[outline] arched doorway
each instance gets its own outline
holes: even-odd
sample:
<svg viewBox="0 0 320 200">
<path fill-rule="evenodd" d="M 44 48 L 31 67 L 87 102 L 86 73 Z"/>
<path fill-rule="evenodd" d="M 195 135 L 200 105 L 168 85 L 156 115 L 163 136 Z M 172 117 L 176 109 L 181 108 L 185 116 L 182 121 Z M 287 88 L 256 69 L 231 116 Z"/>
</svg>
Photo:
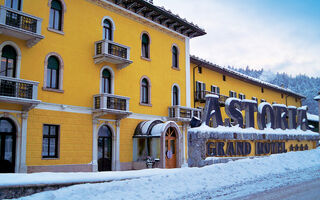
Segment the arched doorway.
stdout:
<svg viewBox="0 0 320 200">
<path fill-rule="evenodd" d="M 176 152 L 177 154 L 176 142 L 177 132 L 176 134 L 176 129 L 172 127 L 169 127 L 166 132 L 165 139 L 165 159 L 166 159 L 165 163 L 165 167 L 168 168 L 176 168 L 177 159 Z"/>
<path fill-rule="evenodd" d="M 98 134 L 98 171 L 111 171 L 112 169 L 112 132 L 108 126 L 104 125 L 105 126 L 100 127 Z"/>
<path fill-rule="evenodd" d="M 15 168 L 15 157 L 16 137 L 16 128 L 14 124 L 10 119 L 6 118 L 0 118 L 0 173 L 13 173 Z"/>
</svg>

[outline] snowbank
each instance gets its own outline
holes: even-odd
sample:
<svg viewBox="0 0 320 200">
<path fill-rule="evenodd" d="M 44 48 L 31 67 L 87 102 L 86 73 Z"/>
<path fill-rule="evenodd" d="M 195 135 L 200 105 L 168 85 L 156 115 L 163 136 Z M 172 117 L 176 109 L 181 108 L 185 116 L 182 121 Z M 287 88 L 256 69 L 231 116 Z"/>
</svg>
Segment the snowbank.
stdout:
<svg viewBox="0 0 320 200">
<path fill-rule="evenodd" d="M 304 170 L 312 170 L 319 172 L 320 168 L 320 148 L 313 150 L 280 154 L 275 154 L 270 156 L 257 159 L 244 159 L 228 163 L 212 165 L 201 168 L 182 168 L 178 169 L 148 170 L 134 171 L 133 174 L 138 174 L 142 178 L 123 181 L 117 181 L 105 183 L 76 185 L 60 189 L 56 191 L 50 191 L 37 194 L 21 199 L 30 199 L 34 200 L 41 199 L 51 200 L 56 199 L 65 199 L 69 200 L 76 199 L 145 199 L 178 199 L 191 198 L 198 194 L 211 194 L 215 195 L 221 191 L 232 193 L 237 186 L 243 186 L 249 183 L 259 186 L 259 181 L 276 178 L 277 182 L 272 180 L 263 186 L 264 189 L 268 188 L 272 188 L 280 184 L 286 184 L 289 175 L 291 181 L 298 183 L 304 180 L 320 177 L 320 173 L 308 172 L 310 173 L 303 173 Z M 246 194 L 254 192 L 255 188 L 247 189 Z M 82 173 L 84 179 L 92 173 Z M 96 173 L 98 178 L 101 173 Z M 148 176 L 154 172 L 154 176 Z M 125 174 L 129 172 L 118 172 Z M 294 179 L 295 175 L 299 178 Z M 54 175 L 51 179 L 55 179 Z"/>
</svg>

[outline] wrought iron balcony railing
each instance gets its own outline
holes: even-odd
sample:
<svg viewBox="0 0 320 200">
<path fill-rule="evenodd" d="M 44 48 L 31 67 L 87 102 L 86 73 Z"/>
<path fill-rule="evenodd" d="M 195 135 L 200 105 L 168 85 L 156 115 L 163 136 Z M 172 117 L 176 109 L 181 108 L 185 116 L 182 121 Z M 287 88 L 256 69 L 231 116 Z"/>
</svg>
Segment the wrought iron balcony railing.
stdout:
<svg viewBox="0 0 320 200">
<path fill-rule="evenodd" d="M 39 83 L 37 82 L 26 80 L 2 76 L 0 76 L 0 102 L 4 102 L 13 103 L 30 106 L 34 104 L 37 104 L 41 102 L 38 99 L 37 101 L 38 85 Z"/>
<path fill-rule="evenodd" d="M 132 114 L 129 110 L 129 102 L 130 98 L 111 94 L 103 93 L 105 94 L 101 94 L 95 95 L 93 97 L 93 111 L 98 114 L 96 115 L 112 114 L 119 115 L 119 116 Z"/>
<path fill-rule="evenodd" d="M 39 41 L 44 38 L 41 34 L 41 29 L 42 19 L 25 13 L 14 9 L 3 6 L 0 6 L 0 29 L 2 33 L 11 36 L 16 37 L 20 39 L 27 40 L 27 46 L 30 47 L 34 45 Z"/>
<path fill-rule="evenodd" d="M 214 94 L 219 96 L 219 101 L 221 105 L 225 105 L 224 104 L 227 98 L 229 98 L 228 96 L 220 94 L 212 93 L 214 92 L 204 91 L 196 91 L 194 94 L 194 96 L 195 102 L 199 102 L 203 103 L 205 102 L 205 98 L 206 94 Z"/>
<path fill-rule="evenodd" d="M 109 40 L 103 40 L 95 42 L 95 55 L 94 57 L 95 63 L 108 62 L 116 64 L 119 68 L 123 68 L 127 66 L 133 62 L 130 59 L 130 47 L 128 47 L 124 45 L 119 44 Z"/>
<path fill-rule="evenodd" d="M 192 108 L 188 107 L 184 107 L 179 105 L 177 105 L 169 107 L 169 118 L 173 120 L 180 121 L 189 121 L 194 117 L 200 118 L 201 116 L 201 109 Z"/>
</svg>

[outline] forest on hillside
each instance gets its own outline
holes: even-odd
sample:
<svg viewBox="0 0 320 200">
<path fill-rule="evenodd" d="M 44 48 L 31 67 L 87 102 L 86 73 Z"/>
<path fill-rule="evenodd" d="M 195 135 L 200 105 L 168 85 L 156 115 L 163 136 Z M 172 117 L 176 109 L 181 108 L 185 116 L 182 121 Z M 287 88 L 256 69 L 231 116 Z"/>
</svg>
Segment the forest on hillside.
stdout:
<svg viewBox="0 0 320 200">
<path fill-rule="evenodd" d="M 302 75 L 292 76 L 285 73 L 274 73 L 270 71 L 266 71 L 262 69 L 256 70 L 249 67 L 243 68 L 235 68 L 229 66 L 228 68 L 239 72 L 252 77 L 255 78 L 286 88 L 303 95 L 307 98 L 301 103 L 308 106 L 308 112 L 314 114 L 318 115 L 318 107 L 317 103 L 313 98 L 318 95 L 318 93 L 320 90 L 320 77 L 310 77 L 306 75 Z"/>
</svg>

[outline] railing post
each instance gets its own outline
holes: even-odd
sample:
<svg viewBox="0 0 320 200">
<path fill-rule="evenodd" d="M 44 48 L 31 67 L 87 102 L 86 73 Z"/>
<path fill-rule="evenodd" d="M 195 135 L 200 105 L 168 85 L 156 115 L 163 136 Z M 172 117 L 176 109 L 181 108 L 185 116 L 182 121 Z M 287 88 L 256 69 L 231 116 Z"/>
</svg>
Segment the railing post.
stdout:
<svg viewBox="0 0 320 200">
<path fill-rule="evenodd" d="M 33 100 L 37 100 L 38 88 L 38 84 L 33 84 L 32 89 L 32 98 Z"/>
<path fill-rule="evenodd" d="M 127 55 L 126 59 L 129 60 L 130 56 L 130 48 L 127 48 Z"/>
<path fill-rule="evenodd" d="M 37 24 L 36 29 L 36 33 L 40 35 L 41 34 L 41 30 L 42 26 L 41 28 L 42 24 L 42 19 L 37 20 L 39 19 L 36 20 Z"/>
<path fill-rule="evenodd" d="M 174 109 L 175 110 L 175 114 L 176 118 L 180 118 L 180 107 L 179 106 L 175 106 Z"/>
<path fill-rule="evenodd" d="M 0 9 L 0 24 L 5 24 L 6 14 L 7 11 L 6 10 L 4 6 L 1 6 Z"/>
<path fill-rule="evenodd" d="M 101 105 L 100 103 L 101 109 L 107 109 L 107 96 L 106 95 L 102 95 L 100 96 L 101 100 Z"/>
<path fill-rule="evenodd" d="M 126 111 L 129 111 L 129 99 L 126 99 Z"/>
</svg>

